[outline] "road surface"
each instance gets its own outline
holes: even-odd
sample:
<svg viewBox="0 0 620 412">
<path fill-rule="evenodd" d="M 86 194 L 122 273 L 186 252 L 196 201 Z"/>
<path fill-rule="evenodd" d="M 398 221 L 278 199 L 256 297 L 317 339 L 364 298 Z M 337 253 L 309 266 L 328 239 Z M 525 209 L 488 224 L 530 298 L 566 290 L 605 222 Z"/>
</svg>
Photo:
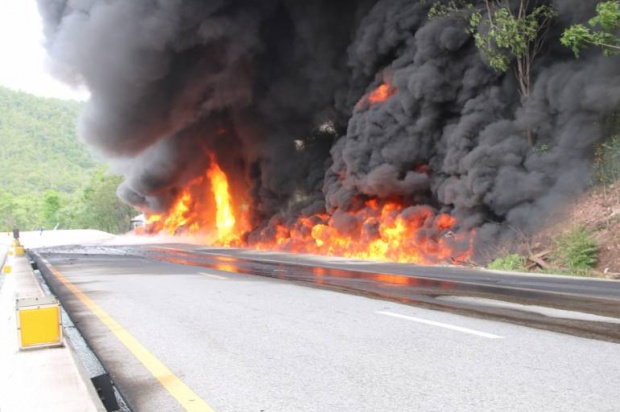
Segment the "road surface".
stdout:
<svg viewBox="0 0 620 412">
<path fill-rule="evenodd" d="M 170 263 L 94 248 L 91 253 L 43 252 L 56 271 L 45 276 L 133 409 L 139 411 L 213 410 L 220 411 L 483 411 L 492 410 L 617 411 L 620 400 L 618 388 L 620 344 L 561 334 L 507 323 L 467 317 L 359 295 L 342 293 L 271 278 L 235 273 L 222 264 L 219 269 Z"/>
</svg>

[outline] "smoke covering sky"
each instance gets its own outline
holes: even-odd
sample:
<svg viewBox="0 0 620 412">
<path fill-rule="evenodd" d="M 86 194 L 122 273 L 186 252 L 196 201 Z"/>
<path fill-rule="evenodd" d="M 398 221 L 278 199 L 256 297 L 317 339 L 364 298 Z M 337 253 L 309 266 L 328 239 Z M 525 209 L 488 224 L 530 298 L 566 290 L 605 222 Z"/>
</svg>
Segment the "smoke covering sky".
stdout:
<svg viewBox="0 0 620 412">
<path fill-rule="evenodd" d="M 520 231 L 535 231 L 548 216 L 588 186 L 594 146 L 604 138 L 603 119 L 620 107 L 620 67 L 617 58 L 606 58 L 594 49 L 576 59 L 558 40 L 563 28 L 592 16 L 596 0 L 564 0 L 552 2 L 558 12 L 533 71 L 532 94 L 522 105 L 513 73 L 499 73 L 490 68 L 463 27 L 453 19 L 427 19 L 428 2 L 405 0 L 290 1 L 199 0 L 39 0 L 39 7 L 55 75 L 69 83 L 85 85 L 93 93 L 79 122 L 80 138 L 106 156 L 125 179 L 117 194 L 126 201 L 151 211 L 166 210 L 184 185 L 205 171 L 212 151 L 242 197 L 247 196 L 252 206 L 254 232 L 250 237 L 265 236 L 271 218 L 290 219 L 326 210 L 343 230 L 356 223 L 348 212 L 358 210 L 365 199 L 396 200 L 408 206 L 425 205 L 457 217 L 462 232 L 476 228 L 479 245 L 489 244 Z M 364 96 L 383 83 L 389 83 L 395 93 L 383 104 L 368 104 Z M 526 131 L 532 130 L 536 143 L 530 148 Z"/>
</svg>

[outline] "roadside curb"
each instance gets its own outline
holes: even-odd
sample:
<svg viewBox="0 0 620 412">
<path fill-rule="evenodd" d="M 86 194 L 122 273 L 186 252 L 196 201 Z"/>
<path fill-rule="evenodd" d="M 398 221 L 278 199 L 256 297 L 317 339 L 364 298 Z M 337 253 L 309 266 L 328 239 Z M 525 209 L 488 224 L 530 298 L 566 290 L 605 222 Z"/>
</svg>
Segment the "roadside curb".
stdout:
<svg viewBox="0 0 620 412">
<path fill-rule="evenodd" d="M 72 318 L 66 310 L 62 307 L 63 321 L 63 327 L 65 334 L 70 340 L 73 356 L 84 380 L 89 382 L 89 386 L 92 390 L 92 394 L 97 400 L 103 404 L 104 410 L 112 412 L 120 411 L 125 412 L 131 411 L 125 400 L 114 384 L 109 374 L 98 357 L 94 352 L 90 345 L 82 334 L 80 328 L 74 323 Z M 27 252 L 32 262 L 33 267 L 36 267 L 39 281 L 50 294 L 56 295 L 56 291 L 51 283 L 49 283 L 49 278 L 56 269 L 43 257 L 35 250 L 28 249 Z"/>
<path fill-rule="evenodd" d="M 0 338 L 0 408 L 1 412 L 43 410 L 52 412 L 85 411 L 102 412 L 106 410 L 99 398 L 92 383 L 85 378 L 81 365 L 77 360 L 71 340 L 68 336 L 63 336 L 62 346 L 34 348 L 23 351 L 18 349 L 18 333 L 16 323 L 16 299 L 25 297 L 40 298 L 47 295 L 41 286 L 26 256 L 7 256 L 12 266 L 12 273 L 4 275 L 3 287 L 0 293 L 0 327 L 2 331 Z"/>
</svg>

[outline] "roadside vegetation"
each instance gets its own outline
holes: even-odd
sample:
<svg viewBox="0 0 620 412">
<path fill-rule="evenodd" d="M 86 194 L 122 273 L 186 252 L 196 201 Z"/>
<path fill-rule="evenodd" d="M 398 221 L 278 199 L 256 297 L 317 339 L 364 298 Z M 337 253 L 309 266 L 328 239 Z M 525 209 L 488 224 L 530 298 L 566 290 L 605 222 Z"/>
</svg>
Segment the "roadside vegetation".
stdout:
<svg viewBox="0 0 620 412">
<path fill-rule="evenodd" d="M 536 271 L 582 276 L 591 276 L 620 278 L 620 133 L 616 133 L 596 148 L 592 177 L 592 185 L 589 191 L 568 206 L 562 217 L 534 236 L 522 236 L 520 241 L 514 248 L 518 252 L 505 253 L 488 264 L 487 268 L 495 270 Z M 620 130 L 620 116 L 616 116 L 614 129 Z"/>
<path fill-rule="evenodd" d="M 488 265 L 488 268 L 494 270 L 519 271 L 527 271 L 527 258 L 519 254 L 515 253 L 510 253 L 510 254 L 497 258 Z"/>
<path fill-rule="evenodd" d="M 559 267 L 565 268 L 572 272 L 578 273 L 592 269 L 596 266 L 598 255 L 598 245 L 596 241 L 589 232 L 583 229 L 578 228 L 559 236 L 556 242 L 555 249 L 552 256 L 552 261 L 557 263 Z"/>
<path fill-rule="evenodd" d="M 133 208 L 119 201 L 115 193 L 120 177 L 107 175 L 105 166 L 86 150 L 85 145 L 78 141 L 76 134 L 76 122 L 81 106 L 79 102 L 42 98 L 0 87 L 0 161 L 2 165 L 0 176 L 0 230 L 7 231 L 17 227 L 22 230 L 51 229 L 56 227 L 61 229 L 84 228 L 98 229 L 114 233 L 121 233 L 129 230 L 129 219 L 137 213 Z"/>
<path fill-rule="evenodd" d="M 620 114 L 610 121 L 616 132 L 598 146 L 595 153 L 595 160 L 592 175 L 592 185 L 589 191 L 573 202 L 559 221 L 553 223 L 546 229 L 531 237 L 523 236 L 515 248 L 518 252 L 503 253 L 492 261 L 487 267 L 494 270 L 528 271 L 565 274 L 570 275 L 620 278 Z"/>
<path fill-rule="evenodd" d="M 581 276 L 598 276 L 620 278 L 620 190 L 620 111 L 601 121 L 609 137 L 596 148 L 592 175 L 592 186 L 589 192 L 569 206 L 565 217 L 534 236 L 521 236 L 521 241 L 508 252 L 503 253 L 488 264 L 489 270 L 540 271 Z M 517 64 L 515 72 L 521 84 L 529 84 L 528 72 L 522 70 L 530 52 L 534 57 L 540 41 L 544 41 L 545 28 L 554 11 L 537 7 L 528 8 L 529 2 L 519 2 L 520 7 L 531 12 L 514 12 L 506 2 L 498 0 L 486 0 L 486 24 L 484 15 L 477 11 L 470 13 L 470 28 L 482 53 L 486 55 L 491 66 L 502 71 L 510 64 Z M 595 48 L 609 58 L 620 55 L 620 0 L 598 2 L 594 17 L 581 24 L 576 24 L 566 29 L 560 40 L 563 45 L 572 50 L 577 59 L 585 49 Z M 451 1 L 439 11 L 454 9 L 455 2 Z M 497 52 L 504 58 L 499 66 L 494 58 Z M 488 26 L 482 34 L 476 32 L 482 23 Z M 522 88 L 522 97 L 527 98 L 527 89 Z"/>
<path fill-rule="evenodd" d="M 487 269 L 502 270 L 542 272 L 570 275 L 620 278 L 620 115 L 613 119 L 609 119 L 610 129 L 617 131 L 596 148 L 592 176 L 592 184 L 590 190 L 568 206 L 561 216 L 540 232 L 533 236 L 522 235 L 514 248 L 506 250 L 488 264 Z"/>
</svg>

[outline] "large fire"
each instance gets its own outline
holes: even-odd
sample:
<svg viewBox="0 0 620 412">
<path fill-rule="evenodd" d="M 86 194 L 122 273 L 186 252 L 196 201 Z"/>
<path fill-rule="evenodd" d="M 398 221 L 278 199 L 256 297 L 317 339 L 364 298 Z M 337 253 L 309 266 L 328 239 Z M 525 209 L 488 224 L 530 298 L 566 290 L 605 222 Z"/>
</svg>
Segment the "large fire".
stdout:
<svg viewBox="0 0 620 412">
<path fill-rule="evenodd" d="M 205 175 L 191 181 L 188 185 L 179 195 L 168 212 L 164 214 L 148 214 L 147 222 L 148 232 L 153 233 L 163 232 L 173 235 L 180 234 L 201 235 L 211 243 L 226 246 L 240 245 L 242 237 L 249 229 L 247 209 L 244 205 L 234 206 L 232 201 L 227 177 L 218 164 L 215 157 L 210 155 L 210 165 Z"/>
<path fill-rule="evenodd" d="M 436 263 L 443 262 L 464 263 L 472 256 L 471 234 L 457 234 L 452 231 L 456 225 L 456 219 L 446 214 L 436 215 L 430 207 L 422 206 L 405 207 L 394 201 L 380 202 L 374 199 L 366 202 L 363 208 L 357 211 L 331 215 L 320 214 L 299 219 L 291 225 L 277 224 L 275 230 L 269 228 L 263 232 L 275 232 L 269 241 L 261 241 L 251 246 L 261 250 L 277 249 L 303 253 L 308 253 L 366 259 L 419 263 Z M 270 238 L 270 233 L 263 233 L 262 239 Z"/>
<path fill-rule="evenodd" d="M 408 206 L 395 201 L 366 200 L 356 211 L 337 211 L 330 215 L 325 213 L 299 218 L 292 222 L 272 220 L 268 226 L 253 234 L 250 241 L 245 241 L 244 235 L 251 230 L 246 208 L 236 206 L 231 194 L 227 176 L 218 165 L 214 156 L 210 156 L 210 166 L 205 175 L 193 180 L 179 195 L 168 213 L 162 215 L 150 214 L 148 220 L 150 233 L 166 232 L 170 234 L 187 233 L 198 236 L 207 244 L 230 246 L 246 246 L 261 250 L 283 250 L 295 252 L 378 260 L 420 263 L 438 263 L 442 262 L 465 263 L 472 255 L 472 232 L 457 232 L 457 220 L 448 214 L 436 214 L 431 207 L 423 206 Z"/>
</svg>

